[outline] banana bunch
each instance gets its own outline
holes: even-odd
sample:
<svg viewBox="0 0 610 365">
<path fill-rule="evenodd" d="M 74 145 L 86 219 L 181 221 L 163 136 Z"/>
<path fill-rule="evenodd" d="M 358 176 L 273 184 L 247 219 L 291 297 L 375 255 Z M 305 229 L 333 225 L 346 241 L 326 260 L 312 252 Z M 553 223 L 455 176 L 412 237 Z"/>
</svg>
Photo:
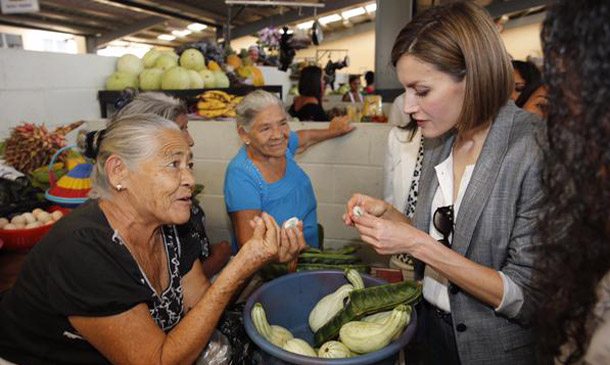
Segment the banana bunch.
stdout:
<svg viewBox="0 0 610 365">
<path fill-rule="evenodd" d="M 236 117 L 235 107 L 244 97 L 238 97 L 219 90 L 211 90 L 199 95 L 198 96 L 200 100 L 197 104 L 198 114 L 203 117 L 209 119 L 224 117 Z"/>
</svg>

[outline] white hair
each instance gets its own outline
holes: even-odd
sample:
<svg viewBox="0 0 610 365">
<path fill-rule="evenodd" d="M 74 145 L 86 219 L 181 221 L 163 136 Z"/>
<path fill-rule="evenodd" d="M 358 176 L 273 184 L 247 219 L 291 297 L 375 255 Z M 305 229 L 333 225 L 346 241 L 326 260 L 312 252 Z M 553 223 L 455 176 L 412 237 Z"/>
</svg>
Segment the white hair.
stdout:
<svg viewBox="0 0 610 365">
<path fill-rule="evenodd" d="M 237 126 L 242 126 L 247 132 L 253 119 L 262 111 L 272 105 L 276 105 L 279 106 L 283 113 L 287 116 L 283 102 L 278 97 L 271 93 L 261 90 L 255 90 L 247 95 L 236 107 L 236 118 Z"/>
<path fill-rule="evenodd" d="M 140 162 L 152 157 L 159 151 L 159 140 L 165 130 L 171 130 L 180 131 L 179 127 L 172 121 L 154 114 L 133 114 L 117 118 L 109 125 L 99 146 L 99 151 L 91 177 L 92 185 L 91 198 L 98 198 L 111 199 L 113 190 L 106 172 L 106 162 L 111 155 L 119 156 L 129 170 L 138 170 Z"/>
</svg>

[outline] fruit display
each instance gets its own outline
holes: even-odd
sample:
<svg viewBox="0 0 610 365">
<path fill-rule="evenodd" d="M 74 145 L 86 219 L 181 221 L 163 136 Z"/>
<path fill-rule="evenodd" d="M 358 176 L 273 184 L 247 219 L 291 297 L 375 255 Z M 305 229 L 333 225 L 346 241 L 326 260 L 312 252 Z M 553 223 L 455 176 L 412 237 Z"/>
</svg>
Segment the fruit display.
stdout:
<svg viewBox="0 0 610 365">
<path fill-rule="evenodd" d="M 229 94 L 223 91 L 217 90 L 210 90 L 198 95 L 199 100 L 197 104 L 198 115 L 207 119 L 220 118 L 234 118 L 236 115 L 235 108 L 243 98 Z"/>
<path fill-rule="evenodd" d="M 14 128 L 9 137 L 5 142 L 4 157 L 5 161 L 16 169 L 27 174 L 40 167 L 48 165 L 54 153 L 66 145 L 66 141 L 65 136 L 71 131 L 81 126 L 85 122 L 79 121 L 63 127 L 58 127 L 50 131 L 44 125 L 36 125 L 32 123 L 24 123 Z"/>
<path fill-rule="evenodd" d="M 320 299 L 310 312 L 309 319 L 310 326 L 314 318 L 315 327 L 321 324 L 320 328 L 311 327 L 314 337 L 314 346 L 296 337 L 287 328 L 269 324 L 264 308 L 260 302 L 254 304 L 251 311 L 252 322 L 258 333 L 267 341 L 284 350 L 304 356 L 332 359 L 354 357 L 380 350 L 399 338 L 410 322 L 412 310 L 411 304 L 415 303 L 421 297 L 421 286 L 413 282 L 403 282 L 399 284 L 386 284 L 365 288 L 362 278 L 356 270 L 345 270 L 345 277 L 350 283 L 341 286 L 333 292 Z M 351 287 L 346 296 L 343 292 L 345 287 Z M 299 326 L 294 330 L 302 333 Z"/>
<path fill-rule="evenodd" d="M 106 90 L 120 91 L 126 88 L 132 88 L 144 91 L 201 89 L 206 88 L 228 88 L 233 84 L 237 84 L 237 77 L 232 74 L 232 67 L 228 76 L 223 70 L 224 66 L 223 57 L 210 58 L 206 60 L 205 54 L 195 48 L 180 49 L 180 54 L 169 51 L 150 50 L 140 59 L 134 55 L 128 54 L 121 57 L 117 60 L 116 71 L 106 79 Z M 249 72 L 257 75 L 257 82 L 259 85 L 263 74 L 258 75 L 259 70 Z"/>
<path fill-rule="evenodd" d="M 6 217 L 0 218 L 0 229 L 6 230 L 29 229 L 38 228 L 46 225 L 50 225 L 63 217 L 63 213 L 60 211 L 48 212 L 38 208 L 31 212 L 27 212 L 20 215 L 13 216 L 10 220 Z"/>
</svg>

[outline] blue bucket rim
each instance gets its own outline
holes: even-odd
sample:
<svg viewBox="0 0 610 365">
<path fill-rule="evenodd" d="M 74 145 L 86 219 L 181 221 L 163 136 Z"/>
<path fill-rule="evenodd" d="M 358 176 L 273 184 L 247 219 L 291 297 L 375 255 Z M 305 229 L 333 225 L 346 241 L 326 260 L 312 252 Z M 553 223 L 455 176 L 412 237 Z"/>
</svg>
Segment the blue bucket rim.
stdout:
<svg viewBox="0 0 610 365">
<path fill-rule="evenodd" d="M 278 347 L 263 339 L 254 326 L 251 317 L 251 311 L 259 294 L 267 288 L 280 282 L 290 280 L 295 277 L 301 276 L 322 275 L 344 275 L 343 271 L 337 270 L 317 270 L 315 271 L 309 271 L 293 273 L 282 276 L 264 284 L 253 293 L 249 297 L 244 308 L 243 316 L 246 332 L 253 342 L 269 355 L 276 357 L 284 361 L 294 364 L 323 365 L 327 364 L 340 365 L 351 365 L 374 364 L 394 355 L 398 353 L 403 347 L 407 345 L 414 335 L 417 325 L 417 314 L 415 310 L 412 311 L 410 321 L 406 328 L 398 339 L 382 349 L 377 351 L 355 357 L 335 359 L 330 359 L 315 357 L 304 356 L 286 351 Z M 387 281 L 368 274 L 361 274 L 362 276 L 377 282 L 377 285 L 387 284 Z"/>
</svg>

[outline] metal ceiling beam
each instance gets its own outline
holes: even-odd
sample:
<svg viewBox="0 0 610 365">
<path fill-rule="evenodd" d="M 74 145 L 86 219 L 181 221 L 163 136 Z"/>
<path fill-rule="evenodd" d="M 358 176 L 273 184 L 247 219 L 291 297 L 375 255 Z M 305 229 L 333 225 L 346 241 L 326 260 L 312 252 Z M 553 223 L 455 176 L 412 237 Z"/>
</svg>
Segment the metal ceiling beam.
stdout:
<svg viewBox="0 0 610 365">
<path fill-rule="evenodd" d="M 51 21 L 32 18 L 31 17 L 12 15 L 0 15 L 0 22 L 4 22 L 5 24 L 36 29 L 67 33 L 77 35 L 87 35 L 96 34 L 100 30 L 94 28 L 79 26 L 60 24 Z"/>
<path fill-rule="evenodd" d="M 117 19 L 117 16 L 124 17 L 127 15 L 133 14 L 133 12 L 127 9 L 123 9 L 112 6 L 103 8 L 100 8 L 100 6 L 88 1 L 76 0 L 40 0 L 41 8 L 52 8 L 61 10 L 66 9 L 76 9 L 80 12 L 94 17 L 106 19 L 109 18 L 113 21 Z M 96 7 L 94 9 L 90 6 Z"/>
<path fill-rule="evenodd" d="M 44 19 L 51 19 L 60 21 L 65 24 L 84 25 L 102 29 L 111 29 L 117 26 L 111 23 L 71 14 L 64 13 L 49 9 L 44 8 L 35 13 L 29 13 L 33 16 Z"/>
<path fill-rule="evenodd" d="M 295 22 L 305 18 L 314 17 L 314 10 L 311 8 L 303 8 L 301 9 L 293 10 L 254 22 L 243 26 L 237 27 L 232 29 L 231 34 L 233 39 L 253 34 L 266 27 L 273 26 L 278 26 Z M 321 12 L 328 13 L 359 4 L 363 3 L 363 0 L 335 0 L 337 1 L 328 2 Z"/>
<path fill-rule="evenodd" d="M 113 41 L 149 28 L 165 21 L 165 18 L 152 16 L 142 20 L 101 35 L 97 37 L 88 37 L 87 42 L 87 53 L 94 53 L 98 49 Z"/>
<path fill-rule="evenodd" d="M 180 1 L 168 0 L 164 0 L 160 1 L 153 1 L 156 3 L 164 5 L 178 10 L 187 12 L 197 16 L 201 16 L 203 18 L 207 18 L 213 23 L 220 23 L 224 22 L 225 18 L 224 14 L 219 14 L 202 8 L 190 5 Z"/>
<path fill-rule="evenodd" d="M 527 10 L 531 8 L 542 6 L 550 5 L 552 2 L 552 0 L 522 0 L 518 1 L 512 0 L 514 1 L 495 1 L 489 5 L 485 7 L 490 14 L 492 18 L 497 18 L 503 15 L 522 11 Z"/>
<path fill-rule="evenodd" d="M 196 22 L 210 26 L 216 27 L 216 24 L 202 18 L 200 18 L 182 14 L 178 12 L 160 8 L 158 7 L 145 4 L 130 0 L 93 0 L 93 1 L 104 4 L 128 9 L 130 10 L 155 16 L 161 16 L 167 18 L 172 18 L 179 19 L 191 22 Z"/>
</svg>

